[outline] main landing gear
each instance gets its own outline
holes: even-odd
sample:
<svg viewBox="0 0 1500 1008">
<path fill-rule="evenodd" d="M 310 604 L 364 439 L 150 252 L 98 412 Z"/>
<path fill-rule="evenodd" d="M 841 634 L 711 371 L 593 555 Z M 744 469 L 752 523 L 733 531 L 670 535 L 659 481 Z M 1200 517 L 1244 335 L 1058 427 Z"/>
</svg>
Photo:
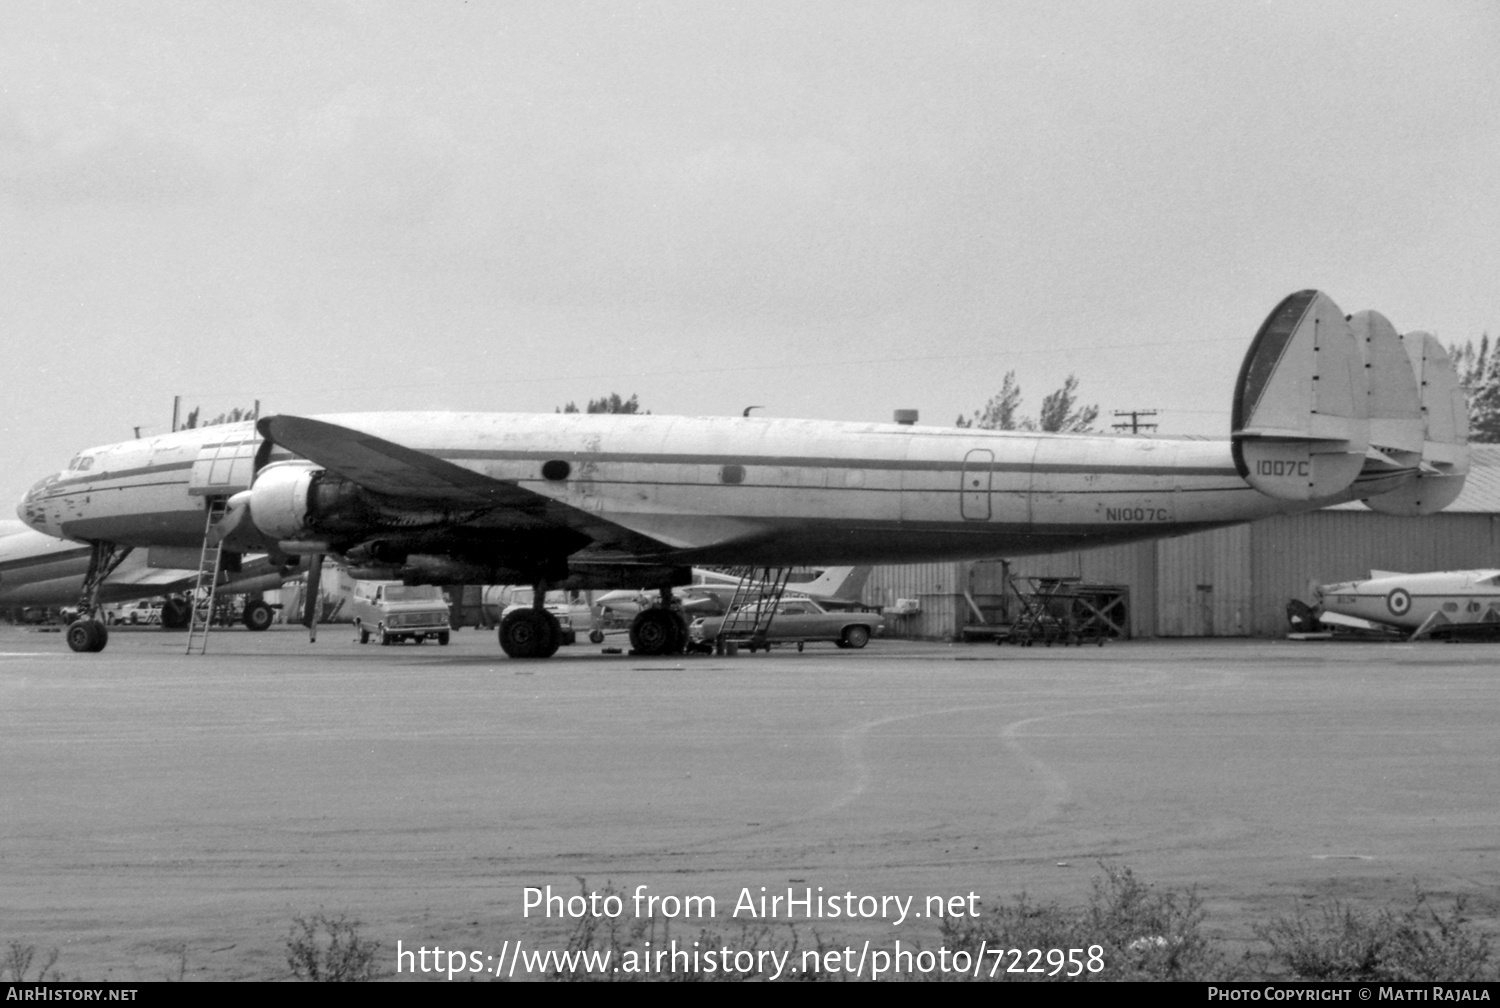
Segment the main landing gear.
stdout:
<svg viewBox="0 0 1500 1008">
<path fill-rule="evenodd" d="M 542 607 L 534 606 L 533 608 L 516 610 L 502 617 L 498 632 L 500 645 L 507 655 L 516 658 L 546 658 L 554 655 L 562 643 L 562 632 L 560 624 L 554 615 Z M 539 600 L 545 596 L 539 585 L 535 595 Z"/>
<path fill-rule="evenodd" d="M 662 588 L 662 606 L 641 610 L 633 621 L 629 631 L 630 642 L 634 651 L 643 655 L 657 655 L 680 654 L 685 650 L 688 642 L 688 629 L 686 621 L 679 610 L 670 607 L 673 599 L 671 588 Z"/>
<path fill-rule="evenodd" d="M 546 582 L 535 584 L 533 605 L 529 608 L 515 610 L 503 616 L 498 632 L 500 646 L 508 656 L 515 658 L 547 658 L 555 654 L 563 642 L 563 633 L 558 619 L 545 608 Z M 673 608 L 672 588 L 663 588 L 659 606 L 641 610 L 628 630 L 633 653 L 655 656 L 682 653 L 688 645 L 688 629 L 686 621 L 678 609 Z"/>
<path fill-rule="evenodd" d="M 549 579 L 540 578 L 534 583 L 532 607 L 525 609 L 518 609 L 503 616 L 498 630 L 499 643 L 506 654 L 514 658 L 545 658 L 553 656 L 564 641 L 561 626 L 556 617 L 545 608 L 545 599 L 549 584 Z"/>
<path fill-rule="evenodd" d="M 125 558 L 133 547 L 123 547 L 104 540 L 91 542 L 92 550 L 79 601 L 79 615 L 67 628 L 65 635 L 69 647 L 76 652 L 98 652 L 106 648 L 108 633 L 103 622 L 98 618 L 100 585 Z"/>
</svg>

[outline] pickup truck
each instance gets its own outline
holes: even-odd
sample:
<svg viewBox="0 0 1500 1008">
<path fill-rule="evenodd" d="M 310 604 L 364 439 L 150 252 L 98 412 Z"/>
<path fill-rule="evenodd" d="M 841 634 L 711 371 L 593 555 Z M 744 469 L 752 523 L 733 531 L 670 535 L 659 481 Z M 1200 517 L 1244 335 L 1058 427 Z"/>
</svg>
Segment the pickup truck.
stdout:
<svg viewBox="0 0 1500 1008">
<path fill-rule="evenodd" d="M 755 603 L 741 608 L 741 615 L 702 617 L 693 621 L 689 628 L 690 645 L 697 650 L 710 650 L 728 622 L 726 638 L 749 639 L 749 648 L 795 643 L 800 651 L 807 642 L 828 641 L 841 648 L 856 649 L 865 647 L 871 637 L 884 632 L 884 618 L 877 612 L 838 611 L 826 609 L 809 599 L 785 599 L 776 606 L 764 638 L 751 637 L 750 629 Z"/>
<path fill-rule="evenodd" d="M 410 639 L 420 643 L 427 639 L 436 639 L 441 646 L 450 642 L 450 611 L 439 587 L 430 585 L 407 586 L 399 582 L 373 581 L 356 581 L 352 601 L 351 613 L 360 644 L 368 643 L 372 635 L 384 646 Z"/>
</svg>

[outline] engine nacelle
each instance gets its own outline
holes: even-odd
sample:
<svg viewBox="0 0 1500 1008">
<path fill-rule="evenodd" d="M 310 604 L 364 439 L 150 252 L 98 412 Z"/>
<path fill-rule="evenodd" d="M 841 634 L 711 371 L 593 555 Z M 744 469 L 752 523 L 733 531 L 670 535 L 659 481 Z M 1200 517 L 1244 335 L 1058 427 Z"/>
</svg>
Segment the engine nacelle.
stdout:
<svg viewBox="0 0 1500 1008">
<path fill-rule="evenodd" d="M 256 528 L 273 540 L 294 540 L 313 531 L 314 517 L 311 506 L 313 480 L 324 471 L 313 463 L 302 461 L 283 461 L 270 464 L 261 470 L 248 493 L 251 519 Z"/>
<path fill-rule="evenodd" d="M 369 490 L 339 474 L 304 460 L 274 462 L 261 470 L 251 488 L 232 499 L 231 506 L 248 499 L 251 523 L 285 553 L 305 552 L 296 548 L 297 544 L 320 545 L 316 552 L 326 552 L 327 544 L 361 539 L 386 529 L 405 535 L 420 530 L 458 525 L 472 519 L 484 509 L 457 510 L 432 507 L 424 502 L 391 498 Z M 373 560 L 387 563 L 402 560 L 407 550 L 396 544 L 387 549 L 365 551 L 352 558 L 357 565 Z M 386 545 L 376 541 L 371 547 Z"/>
</svg>

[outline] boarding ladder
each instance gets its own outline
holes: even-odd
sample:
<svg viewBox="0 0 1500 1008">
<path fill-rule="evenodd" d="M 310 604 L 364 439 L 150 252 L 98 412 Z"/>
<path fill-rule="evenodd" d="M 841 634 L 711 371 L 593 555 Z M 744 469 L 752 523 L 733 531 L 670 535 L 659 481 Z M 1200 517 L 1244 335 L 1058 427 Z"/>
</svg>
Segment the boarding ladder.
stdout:
<svg viewBox="0 0 1500 1008">
<path fill-rule="evenodd" d="M 208 498 L 205 528 L 197 579 L 192 594 L 187 654 L 206 654 L 207 637 L 214 617 L 216 594 L 223 548 L 221 539 L 214 534 L 214 527 L 226 511 L 226 500 L 221 497 Z"/>
<path fill-rule="evenodd" d="M 767 635 L 778 606 L 785 592 L 792 568 L 759 568 L 761 575 L 757 580 L 755 567 L 728 568 L 725 572 L 739 578 L 732 593 L 715 642 L 715 651 L 723 653 L 728 642 L 747 645 L 752 651 L 758 647 L 767 647 Z"/>
</svg>

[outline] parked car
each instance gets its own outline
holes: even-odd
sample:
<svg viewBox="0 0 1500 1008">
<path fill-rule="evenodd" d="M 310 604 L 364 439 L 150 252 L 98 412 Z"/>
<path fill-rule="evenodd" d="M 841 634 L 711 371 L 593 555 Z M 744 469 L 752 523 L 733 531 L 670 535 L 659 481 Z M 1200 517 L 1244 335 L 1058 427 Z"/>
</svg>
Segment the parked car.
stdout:
<svg viewBox="0 0 1500 1008">
<path fill-rule="evenodd" d="M 877 612 L 831 611 L 808 599 L 782 600 L 776 607 L 763 638 L 751 636 L 749 629 L 755 605 L 746 606 L 728 616 L 701 617 L 693 621 L 689 628 L 690 643 L 702 651 L 712 647 L 728 623 L 728 637 L 750 639 L 750 648 L 795 643 L 799 650 L 807 642 L 828 641 L 841 648 L 856 649 L 865 647 L 871 638 L 884 632 L 884 618 Z"/>
<path fill-rule="evenodd" d="M 160 599 L 144 600 L 103 607 L 103 619 L 106 624 L 129 625 L 161 625 L 164 601 Z"/>
<path fill-rule="evenodd" d="M 360 644 L 368 643 L 373 634 L 383 646 L 406 640 L 420 642 L 435 638 L 441 646 L 450 642 L 450 610 L 439 587 L 430 585 L 408 586 L 399 582 L 357 581 L 352 598 L 352 615 Z"/>
</svg>

